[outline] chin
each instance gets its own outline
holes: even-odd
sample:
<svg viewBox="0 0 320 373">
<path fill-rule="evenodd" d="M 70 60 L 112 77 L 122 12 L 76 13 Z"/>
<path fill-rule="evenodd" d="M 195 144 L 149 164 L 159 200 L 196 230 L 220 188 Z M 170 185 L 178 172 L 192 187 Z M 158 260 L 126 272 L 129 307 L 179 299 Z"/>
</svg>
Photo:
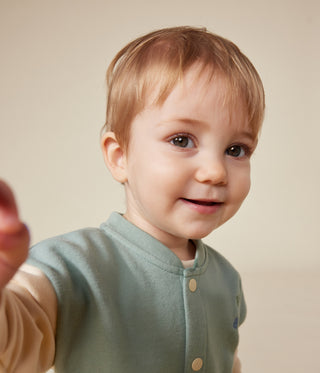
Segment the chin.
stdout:
<svg viewBox="0 0 320 373">
<path fill-rule="evenodd" d="M 200 229 L 196 231 L 190 232 L 189 236 L 188 234 L 189 239 L 198 240 L 202 239 L 206 237 L 218 227 L 215 227 L 211 229 Z"/>
<path fill-rule="evenodd" d="M 196 240 L 200 240 L 206 237 L 215 230 L 221 226 L 221 224 L 217 224 L 213 226 L 212 225 L 208 227 L 203 226 L 204 224 L 201 226 L 197 228 L 199 229 L 193 229 L 188 232 L 190 233 L 189 235 L 190 239 Z"/>
</svg>

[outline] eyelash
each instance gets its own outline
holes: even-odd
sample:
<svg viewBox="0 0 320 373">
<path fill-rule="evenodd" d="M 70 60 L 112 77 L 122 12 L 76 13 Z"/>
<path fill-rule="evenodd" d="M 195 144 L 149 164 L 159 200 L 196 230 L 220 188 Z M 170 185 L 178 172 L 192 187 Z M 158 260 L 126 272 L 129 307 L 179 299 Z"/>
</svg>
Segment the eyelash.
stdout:
<svg viewBox="0 0 320 373">
<path fill-rule="evenodd" d="M 248 146 L 244 144 L 238 143 L 240 144 L 234 144 L 230 146 L 226 149 L 226 154 L 232 157 L 237 158 L 250 157 L 252 154 L 252 149 Z M 242 150 L 244 153 L 243 155 L 239 155 L 237 156 L 229 154 L 227 153 L 233 148 L 235 147 L 239 147 L 241 148 L 240 151 Z"/>
<path fill-rule="evenodd" d="M 178 147 L 182 149 L 188 149 L 193 148 L 196 146 L 196 142 L 193 136 L 189 134 L 183 133 L 179 133 L 170 137 L 168 141 L 174 146 Z M 181 144 L 183 139 L 187 139 L 189 143 L 190 141 L 192 142 L 192 146 L 179 146 L 179 145 L 174 143 L 175 139 L 176 140 L 180 141 Z"/>
<path fill-rule="evenodd" d="M 183 150 L 184 149 L 190 149 L 194 148 L 197 144 L 195 139 L 191 134 L 183 133 L 179 133 L 170 137 L 168 140 L 172 145 Z M 252 148 L 245 144 L 241 143 L 236 143 L 231 145 L 226 149 L 225 153 L 230 156 L 234 158 L 238 158 L 249 157 L 253 154 Z M 228 150 L 229 151 L 234 147 L 240 147 L 243 154 L 237 156 L 235 155 L 228 154 Z M 174 141 L 177 140 L 182 142 L 183 138 L 188 140 L 188 142 L 192 141 L 192 146 L 180 146 L 179 144 L 175 144 Z"/>
</svg>

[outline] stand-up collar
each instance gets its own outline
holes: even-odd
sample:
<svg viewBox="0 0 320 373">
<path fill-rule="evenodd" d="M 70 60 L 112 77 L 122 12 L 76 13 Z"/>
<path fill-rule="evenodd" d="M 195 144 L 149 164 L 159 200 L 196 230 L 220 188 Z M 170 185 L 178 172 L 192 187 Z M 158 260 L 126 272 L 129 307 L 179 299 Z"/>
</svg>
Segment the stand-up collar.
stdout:
<svg viewBox="0 0 320 373">
<path fill-rule="evenodd" d="M 181 273 L 191 272 L 194 274 L 195 272 L 200 273 L 205 270 L 207 259 L 207 248 L 201 240 L 194 240 L 196 247 L 196 254 L 194 266 L 191 268 L 184 269 L 180 260 L 169 248 L 153 237 L 127 220 L 120 213 L 113 212 L 107 221 L 101 225 L 101 229 L 107 231 L 125 244 L 130 245 L 134 251 L 135 250 L 148 257 L 148 260 L 168 271 Z"/>
</svg>

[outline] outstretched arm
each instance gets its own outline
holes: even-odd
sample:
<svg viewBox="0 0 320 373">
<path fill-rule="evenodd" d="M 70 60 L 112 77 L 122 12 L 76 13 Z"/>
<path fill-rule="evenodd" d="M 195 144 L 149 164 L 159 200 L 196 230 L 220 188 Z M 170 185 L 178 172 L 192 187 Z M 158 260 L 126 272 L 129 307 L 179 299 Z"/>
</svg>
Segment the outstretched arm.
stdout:
<svg viewBox="0 0 320 373">
<path fill-rule="evenodd" d="M 55 334 L 57 307 L 56 295 L 50 282 L 40 270 L 23 263 L 28 256 L 29 234 L 27 227 L 20 221 L 17 208 L 13 194 L 9 186 L 0 180 L 0 372 L 12 373 L 39 372 L 49 369 L 53 363 L 55 351 Z"/>
</svg>

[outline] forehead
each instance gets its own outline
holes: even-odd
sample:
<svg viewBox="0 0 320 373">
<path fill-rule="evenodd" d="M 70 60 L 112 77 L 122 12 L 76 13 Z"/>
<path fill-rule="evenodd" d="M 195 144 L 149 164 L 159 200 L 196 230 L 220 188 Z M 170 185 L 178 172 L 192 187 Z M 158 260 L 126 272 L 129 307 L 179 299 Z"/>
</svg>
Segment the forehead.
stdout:
<svg viewBox="0 0 320 373">
<path fill-rule="evenodd" d="M 234 122 L 241 127 L 246 127 L 248 124 L 247 115 L 244 101 L 239 93 L 232 86 L 230 80 L 221 73 L 215 72 L 208 68 L 203 69 L 202 65 L 193 65 L 182 77 L 176 84 L 163 102 L 156 101 L 159 94 L 160 88 L 157 88 L 150 97 L 145 108 L 147 110 L 158 108 L 159 121 L 169 117 L 180 117 L 210 122 L 217 119 L 221 120 L 221 116 L 225 116 L 223 120 L 226 124 Z"/>
</svg>

